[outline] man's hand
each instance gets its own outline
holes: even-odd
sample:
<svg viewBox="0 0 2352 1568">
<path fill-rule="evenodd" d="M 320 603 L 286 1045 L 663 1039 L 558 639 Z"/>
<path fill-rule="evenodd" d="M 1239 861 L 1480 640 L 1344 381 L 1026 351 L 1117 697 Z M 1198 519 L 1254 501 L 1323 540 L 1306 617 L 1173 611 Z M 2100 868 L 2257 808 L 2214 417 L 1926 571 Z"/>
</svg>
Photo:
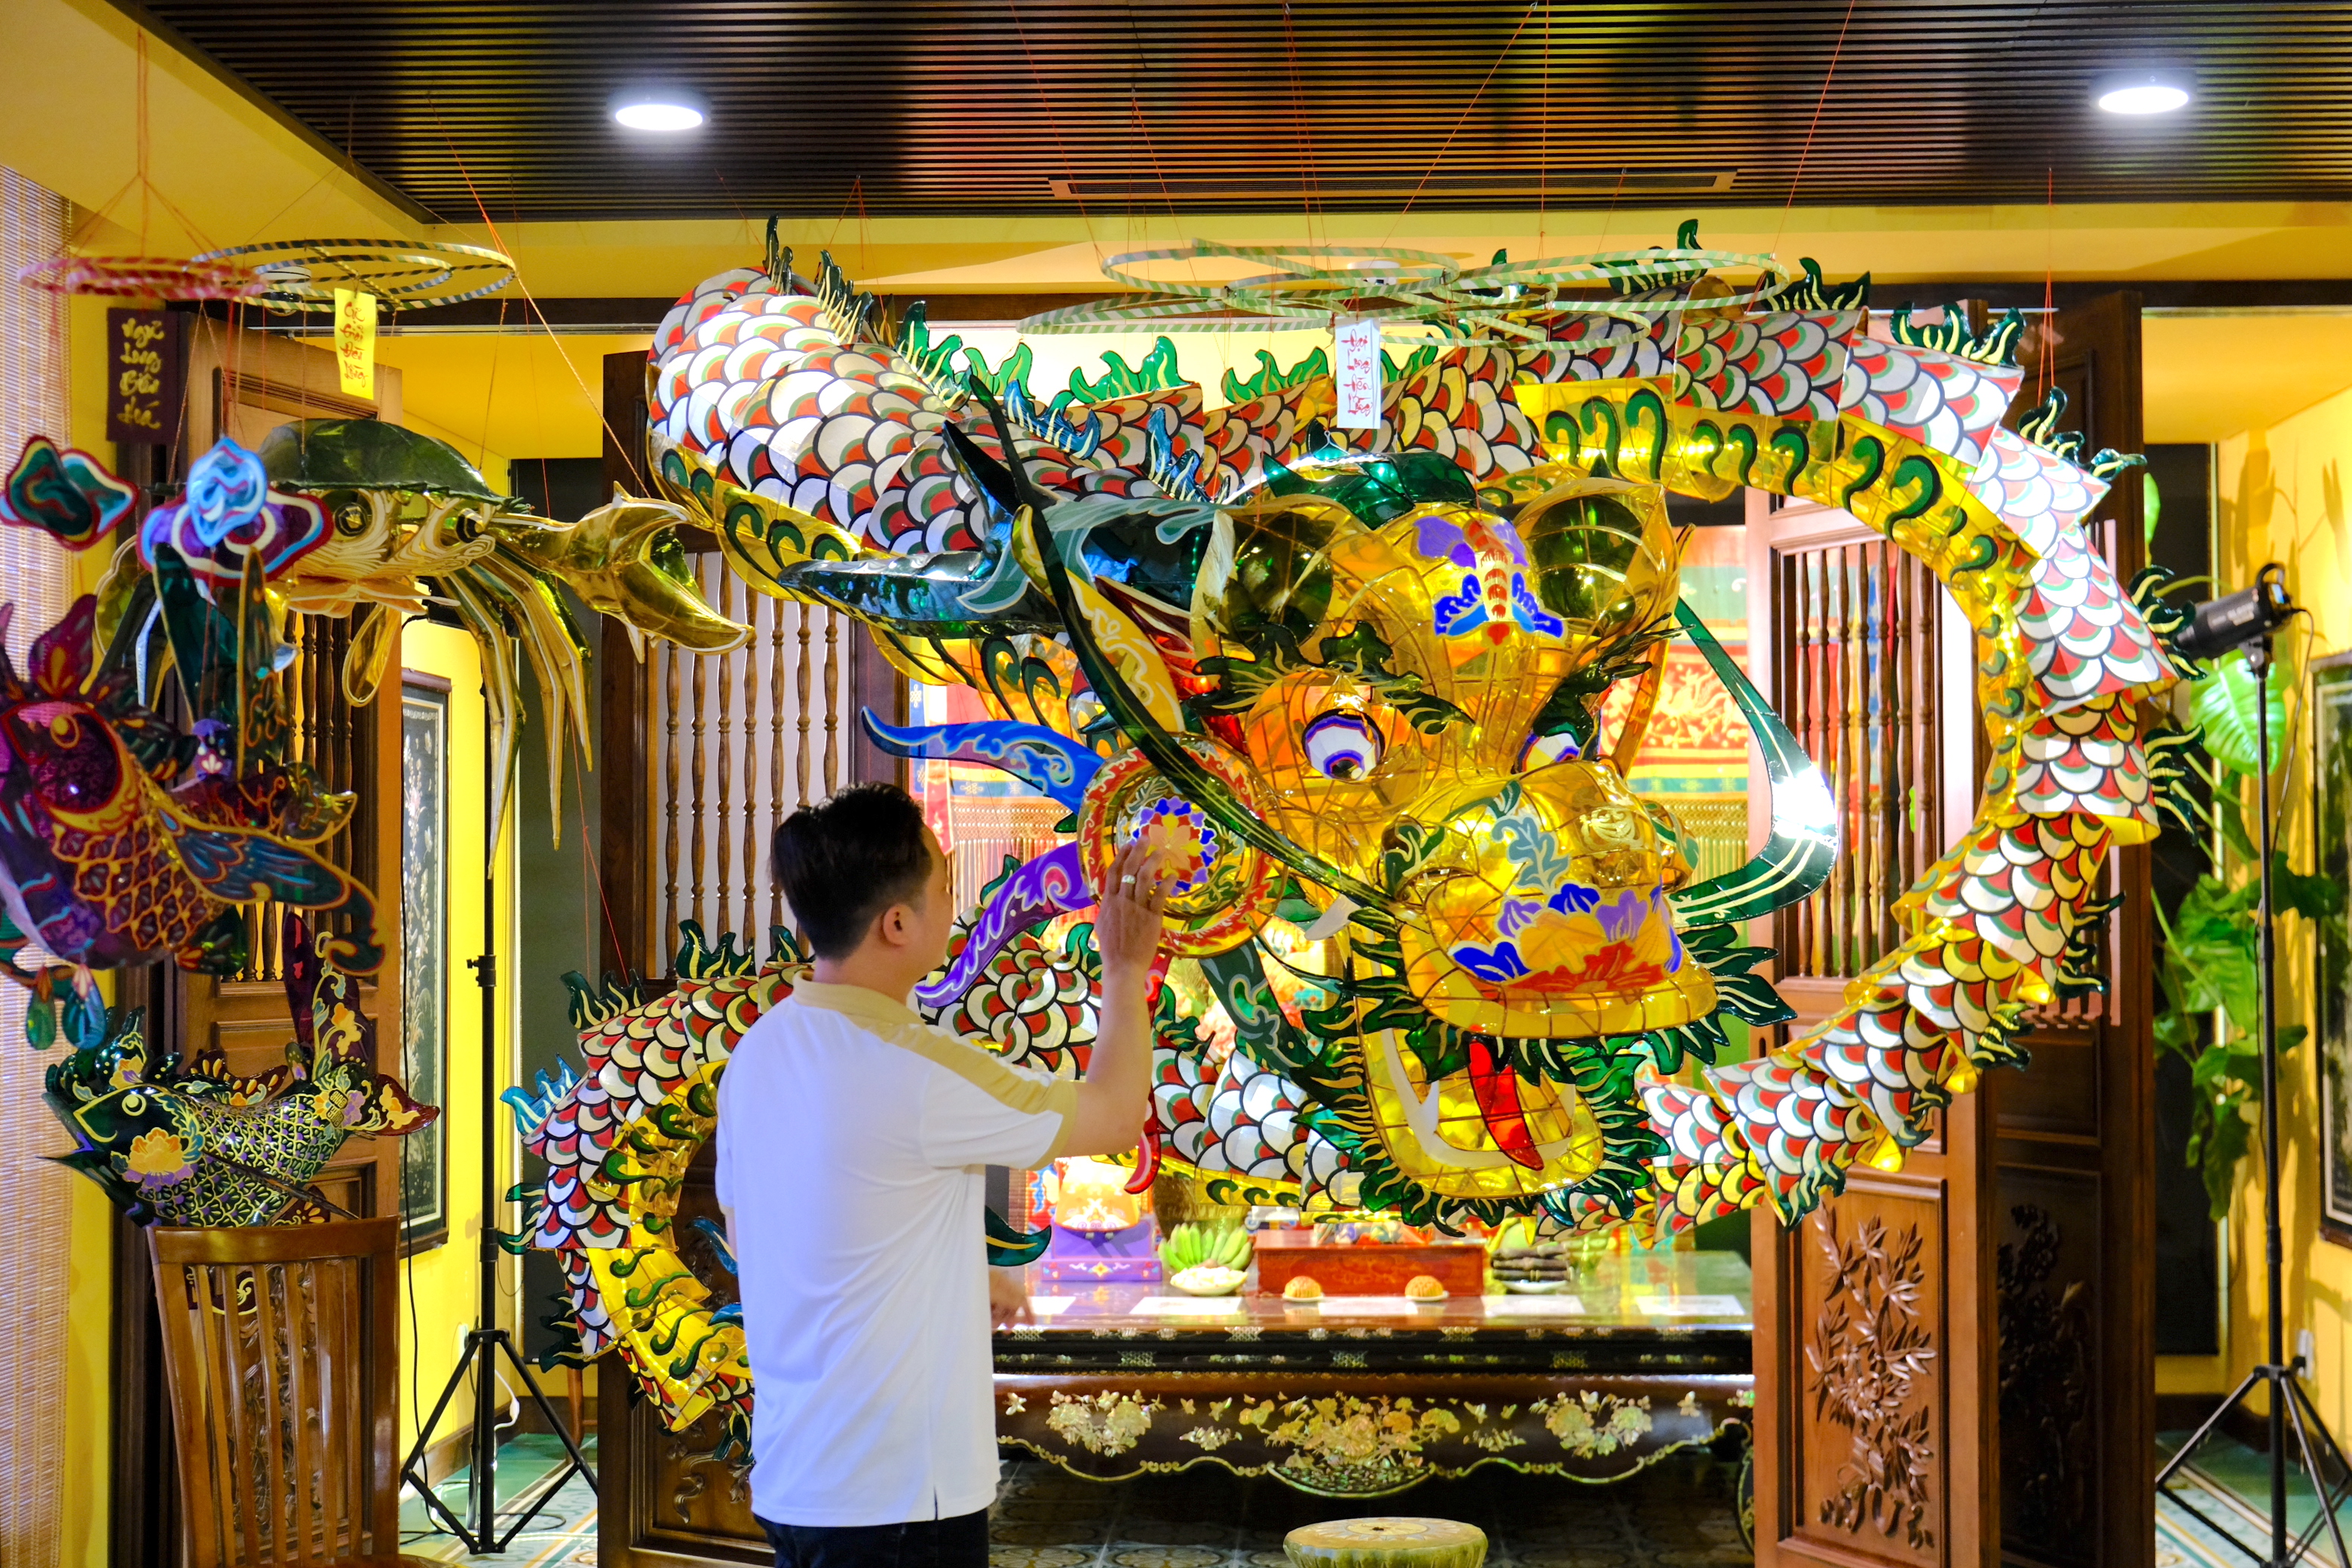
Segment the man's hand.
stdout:
<svg viewBox="0 0 2352 1568">
<path fill-rule="evenodd" d="M 1059 1151 L 1066 1156 L 1110 1154 L 1135 1148 L 1149 1107 L 1151 1037 L 1148 996 L 1150 971 L 1162 938 L 1162 912 L 1171 892 L 1170 875 L 1157 865 L 1158 856 L 1137 841 L 1122 848 L 1111 864 L 1097 910 L 1094 939 L 1103 964 L 1096 1037 L 1085 1079 L 1078 1086 L 1076 1113 Z"/>
<path fill-rule="evenodd" d="M 1139 839 L 1127 845 L 1113 859 L 1097 914 L 1094 939 L 1102 960 L 1106 986 L 1114 973 L 1140 977 L 1155 960 L 1162 935 L 1164 909 L 1170 896 L 1170 878 L 1157 863 L 1158 857 Z"/>
<path fill-rule="evenodd" d="M 1030 1306 L 1025 1286 L 1025 1269 L 992 1268 L 989 1272 L 989 1292 L 992 1327 L 999 1330 L 1014 1322 L 1034 1323 L 1035 1316 Z"/>
</svg>

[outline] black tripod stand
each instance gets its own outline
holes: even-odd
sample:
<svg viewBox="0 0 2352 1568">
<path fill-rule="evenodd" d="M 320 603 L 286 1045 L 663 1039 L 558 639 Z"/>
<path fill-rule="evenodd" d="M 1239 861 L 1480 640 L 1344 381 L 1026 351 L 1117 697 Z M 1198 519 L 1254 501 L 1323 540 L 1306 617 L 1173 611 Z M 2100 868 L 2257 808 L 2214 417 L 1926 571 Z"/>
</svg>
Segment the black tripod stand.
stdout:
<svg viewBox="0 0 2352 1568">
<path fill-rule="evenodd" d="M 2248 660 L 2256 677 L 2257 753 L 2259 794 L 2259 1018 L 2263 1111 L 2267 1361 L 2255 1368 L 2158 1473 L 2156 1488 L 2264 1568 L 2289 1568 L 2304 1560 L 2324 1527 L 2330 1536 L 2338 1565 L 2352 1568 L 2336 1512 L 2352 1489 L 2352 1470 L 2302 1384 L 2303 1358 L 2285 1358 L 2279 1158 L 2277 1051 L 2275 1039 L 2274 914 L 2272 864 L 2273 824 L 2267 701 L 2273 632 L 2292 612 L 2275 564 L 2265 566 L 2255 588 L 2199 607 L 2194 626 L 2177 639 L 2183 651 L 2206 657 L 2260 637 Z M 2267 1556 L 2254 1552 L 2179 1491 L 2176 1479 L 2230 1414 L 2247 1405 L 2258 1385 L 2268 1389 L 2269 1541 Z M 2292 1425 L 2300 1463 L 2318 1502 L 2318 1514 L 2289 1543 L 2286 1430 Z"/>
<path fill-rule="evenodd" d="M 584 1475 L 592 1488 L 598 1484 L 595 1473 L 498 1317 L 498 1269 L 502 1233 L 493 1222 L 499 1209 L 496 1107 L 499 1104 L 497 1038 L 496 889 L 494 862 L 485 883 L 485 953 L 469 962 L 482 994 L 482 1198 L 478 1315 L 455 1366 L 402 1469 L 403 1481 L 414 1486 L 427 1510 L 474 1554 L 498 1553 L 530 1522 L 573 1474 Z M 497 1383 L 501 1355 L 565 1447 L 568 1463 L 545 1482 L 530 1505 L 499 1529 L 497 1477 Z M 468 1438 L 467 1518 L 461 1521 L 428 1484 L 423 1463 L 435 1429 L 470 1373 L 475 1381 L 473 1425 Z"/>
</svg>

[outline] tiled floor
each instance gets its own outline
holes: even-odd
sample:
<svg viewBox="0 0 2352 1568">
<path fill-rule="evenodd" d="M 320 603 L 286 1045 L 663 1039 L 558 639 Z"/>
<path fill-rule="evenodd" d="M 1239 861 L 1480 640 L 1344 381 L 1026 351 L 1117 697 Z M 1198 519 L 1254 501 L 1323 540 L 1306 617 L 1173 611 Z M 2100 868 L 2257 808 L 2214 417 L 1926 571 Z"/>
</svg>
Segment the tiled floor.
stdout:
<svg viewBox="0 0 2352 1568">
<path fill-rule="evenodd" d="M 596 1499 L 583 1478 L 573 1476 L 509 1543 L 502 1556 L 475 1556 L 466 1553 L 455 1538 L 438 1532 L 422 1500 L 404 1496 L 402 1512 L 403 1552 L 437 1561 L 501 1564 L 505 1568 L 539 1568 L 541 1564 L 593 1565 L 597 1562 Z M 535 1433 L 514 1438 L 500 1446 L 498 1481 L 503 1516 L 510 1520 L 539 1495 L 540 1483 L 563 1465 L 565 1456 L 558 1437 Z M 461 1470 L 436 1488 L 448 1507 L 463 1518 L 466 1510 L 466 1475 Z M 593 1434 L 583 1446 L 593 1465 L 596 1455 Z"/>
<path fill-rule="evenodd" d="M 2268 1547 L 2268 1469 L 2266 1455 L 2219 1434 L 2202 1448 L 2183 1475 L 2181 1490 L 2206 1518 L 2223 1527 L 2235 1541 L 2266 1557 Z M 2157 1568 L 2250 1568 L 2248 1555 L 2170 1498 L 2158 1499 Z M 2299 1532 L 2316 1517 L 2316 1500 L 2305 1478 L 2292 1468 L 2288 1476 L 2289 1528 Z M 2184 1431 L 2158 1435 L 2159 1464 L 2169 1459 L 2189 1435 Z M 2308 1561 L 2315 1565 L 2333 1564 L 2336 1560 L 2324 1532 Z M 2352 1540 L 2352 1503 L 2338 1514 L 2347 1538 Z"/>
<path fill-rule="evenodd" d="M 1009 1464 L 992 1526 L 992 1568 L 1280 1568 L 1282 1535 L 1301 1523 L 1375 1512 L 1433 1515 L 1476 1523 L 1488 1533 L 1495 1568 L 1677 1568 L 1749 1563 L 1733 1523 L 1730 1471 L 1700 1457 L 1680 1457 L 1623 1484 L 1597 1488 L 1492 1470 L 1459 1482 L 1436 1482 L 1372 1503 L 1312 1498 L 1269 1480 L 1244 1480 L 1210 1468 L 1109 1486 L 1080 1480 L 1035 1460 Z M 508 1568 L 590 1568 L 597 1560 L 595 1499 L 575 1478 L 500 1557 L 467 1557 L 450 1537 L 432 1533 L 421 1502 L 404 1503 L 404 1552 L 441 1561 L 504 1564 Z M 2262 1455 L 2225 1437 L 2208 1447 L 2190 1473 L 2194 1501 L 2243 1542 L 2263 1545 L 2266 1468 Z M 2157 1504 L 2158 1568 L 2243 1568 L 2248 1559 L 2177 1504 L 2163 1500 Z M 499 1489 L 508 1500 L 522 1497 L 560 1463 L 561 1450 L 551 1436 L 523 1436 L 502 1449 Z M 2313 1494 L 2299 1476 L 2291 1479 L 2290 1507 L 2297 1529 L 2312 1518 Z M 462 1510 L 461 1475 L 443 1484 L 444 1496 Z M 2159 1440 L 2168 1458 L 2186 1435 L 2172 1432 Z M 2310 1561 L 2332 1561 L 2324 1545 Z"/>
</svg>

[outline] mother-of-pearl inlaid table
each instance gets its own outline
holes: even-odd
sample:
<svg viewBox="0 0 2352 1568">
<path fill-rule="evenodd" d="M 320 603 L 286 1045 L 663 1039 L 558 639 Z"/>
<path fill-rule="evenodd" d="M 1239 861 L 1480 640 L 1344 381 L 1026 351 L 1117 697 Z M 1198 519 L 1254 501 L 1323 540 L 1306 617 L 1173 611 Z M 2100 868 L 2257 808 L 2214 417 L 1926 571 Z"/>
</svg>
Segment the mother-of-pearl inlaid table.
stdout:
<svg viewBox="0 0 2352 1568">
<path fill-rule="evenodd" d="M 1597 1481 L 1630 1475 L 1664 1454 L 1703 1445 L 1743 1445 L 1751 1399 L 1749 1270 L 1735 1253 L 1665 1252 L 1606 1255 L 1574 1271 L 1559 1294 L 1465 1297 L 1423 1305 L 1397 1297 L 1329 1297 L 1314 1306 L 1252 1295 L 1199 1299 L 1155 1286 L 1046 1287 L 1032 1300 L 1037 1321 L 1000 1332 L 994 1343 L 999 1436 L 1077 1474 L 1107 1480 L 1209 1462 L 1326 1495 L 1375 1497 L 1489 1463 Z"/>
</svg>

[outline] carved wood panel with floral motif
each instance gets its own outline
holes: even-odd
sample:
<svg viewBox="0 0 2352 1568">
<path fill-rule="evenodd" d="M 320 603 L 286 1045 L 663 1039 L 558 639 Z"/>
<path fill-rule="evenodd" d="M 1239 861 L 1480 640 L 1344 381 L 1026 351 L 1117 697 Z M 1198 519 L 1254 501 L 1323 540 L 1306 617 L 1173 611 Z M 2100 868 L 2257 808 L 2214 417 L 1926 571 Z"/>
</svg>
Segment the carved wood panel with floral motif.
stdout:
<svg viewBox="0 0 2352 1568">
<path fill-rule="evenodd" d="M 1976 1563 L 1998 1529 L 1997 1501 L 1987 1496 L 1989 1418 L 1983 1341 L 1990 1304 L 1978 1264 L 1983 1240 L 1973 1183 L 1974 1119 L 1946 1137 L 1969 1146 L 1965 1162 L 1941 1140 L 1917 1152 L 1901 1174 L 1858 1173 L 1840 1196 L 1789 1232 L 1759 1222 L 1757 1279 L 1758 1384 L 1757 1523 L 1759 1563 L 1942 1565 Z"/>
</svg>

